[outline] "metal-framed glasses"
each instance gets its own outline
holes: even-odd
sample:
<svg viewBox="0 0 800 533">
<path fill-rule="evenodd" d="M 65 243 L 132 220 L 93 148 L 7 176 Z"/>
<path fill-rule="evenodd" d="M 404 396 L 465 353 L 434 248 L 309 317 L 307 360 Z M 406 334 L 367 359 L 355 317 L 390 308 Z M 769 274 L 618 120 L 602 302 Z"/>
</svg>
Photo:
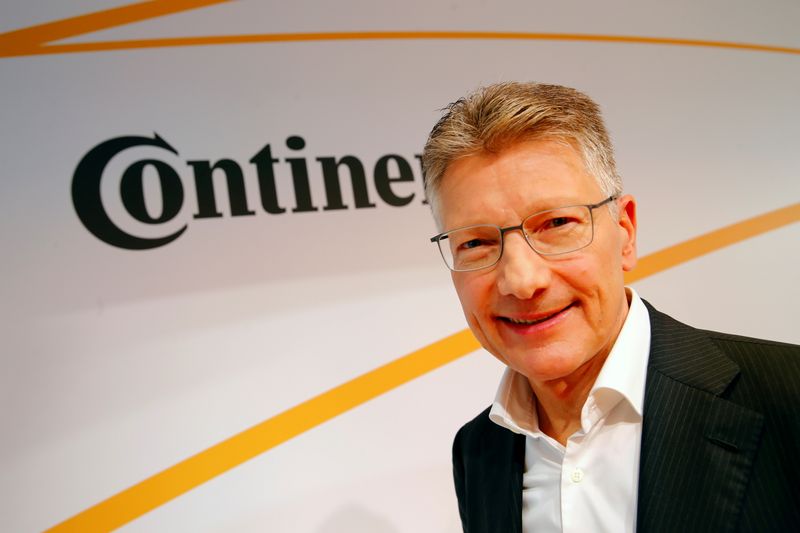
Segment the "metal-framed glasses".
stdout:
<svg viewBox="0 0 800 533">
<path fill-rule="evenodd" d="M 544 256 L 551 256 L 569 253 L 585 248 L 593 241 L 594 231 L 593 210 L 618 198 L 613 195 L 598 203 L 566 206 L 534 213 L 523 219 L 520 225 L 505 227 L 488 224 L 480 224 L 459 228 L 438 234 L 429 240 L 437 244 L 444 262 L 450 270 L 458 272 L 472 271 L 491 267 L 498 263 L 503 253 L 504 236 L 508 231 L 520 230 L 529 246 L 538 254 Z"/>
</svg>

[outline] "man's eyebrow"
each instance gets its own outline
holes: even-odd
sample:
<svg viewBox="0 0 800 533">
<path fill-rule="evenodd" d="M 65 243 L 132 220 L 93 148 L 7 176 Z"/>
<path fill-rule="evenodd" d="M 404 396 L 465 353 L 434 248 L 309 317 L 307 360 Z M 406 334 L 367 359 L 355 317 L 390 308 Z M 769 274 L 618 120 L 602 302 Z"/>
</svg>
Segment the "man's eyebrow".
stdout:
<svg viewBox="0 0 800 533">
<path fill-rule="evenodd" d="M 549 200 L 545 203 L 535 204 L 528 208 L 514 222 L 509 219 L 509 223 L 501 223 L 496 220 L 492 220 L 488 217 L 479 216 L 465 222 L 461 221 L 457 224 L 453 224 L 443 225 L 442 233 L 477 225 L 492 225 L 502 227 L 519 224 L 524 218 L 537 213 L 568 206 L 579 205 L 583 205 L 583 202 L 574 200 L 554 201 Z"/>
</svg>

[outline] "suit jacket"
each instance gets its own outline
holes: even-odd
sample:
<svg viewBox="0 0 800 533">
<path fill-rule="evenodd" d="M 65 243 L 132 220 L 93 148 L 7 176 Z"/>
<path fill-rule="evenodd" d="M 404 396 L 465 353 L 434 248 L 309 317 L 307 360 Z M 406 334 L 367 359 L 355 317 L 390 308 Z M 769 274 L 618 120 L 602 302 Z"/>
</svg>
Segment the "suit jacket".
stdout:
<svg viewBox="0 0 800 533">
<path fill-rule="evenodd" d="M 646 382 L 640 463 L 637 532 L 772 532 L 800 531 L 800 346 L 697 330 L 668 317 L 647 304 L 651 322 L 651 343 Z M 453 446 L 454 479 L 464 533 L 520 533 L 525 438 L 489 421 L 489 408 L 459 430 Z"/>
</svg>

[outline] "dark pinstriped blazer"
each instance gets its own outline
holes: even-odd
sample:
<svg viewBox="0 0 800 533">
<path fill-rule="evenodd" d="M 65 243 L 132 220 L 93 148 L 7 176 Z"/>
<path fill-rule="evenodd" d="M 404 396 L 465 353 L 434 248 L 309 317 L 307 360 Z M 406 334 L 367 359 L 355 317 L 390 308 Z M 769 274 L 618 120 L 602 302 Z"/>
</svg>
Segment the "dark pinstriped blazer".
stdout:
<svg viewBox="0 0 800 533">
<path fill-rule="evenodd" d="M 646 384 L 641 452 L 637 525 L 637 532 L 779 532 L 800 531 L 800 346 L 696 330 L 657 311 L 648 304 L 652 337 Z M 463 528 L 466 533 L 520 533 L 524 438 L 489 421 L 488 409 L 459 430 L 453 446 L 454 478 Z"/>
</svg>

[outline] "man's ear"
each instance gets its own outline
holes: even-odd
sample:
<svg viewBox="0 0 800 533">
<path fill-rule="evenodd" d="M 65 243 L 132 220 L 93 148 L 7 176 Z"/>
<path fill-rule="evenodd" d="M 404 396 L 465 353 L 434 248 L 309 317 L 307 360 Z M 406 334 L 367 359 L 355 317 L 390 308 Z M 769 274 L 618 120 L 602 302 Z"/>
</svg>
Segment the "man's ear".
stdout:
<svg viewBox="0 0 800 533">
<path fill-rule="evenodd" d="M 621 240 L 621 246 L 622 266 L 624 271 L 630 271 L 636 266 L 637 260 L 637 250 L 636 246 L 637 224 L 636 201 L 632 195 L 624 195 L 617 200 L 619 211 L 619 217 L 618 224 Z"/>
</svg>

